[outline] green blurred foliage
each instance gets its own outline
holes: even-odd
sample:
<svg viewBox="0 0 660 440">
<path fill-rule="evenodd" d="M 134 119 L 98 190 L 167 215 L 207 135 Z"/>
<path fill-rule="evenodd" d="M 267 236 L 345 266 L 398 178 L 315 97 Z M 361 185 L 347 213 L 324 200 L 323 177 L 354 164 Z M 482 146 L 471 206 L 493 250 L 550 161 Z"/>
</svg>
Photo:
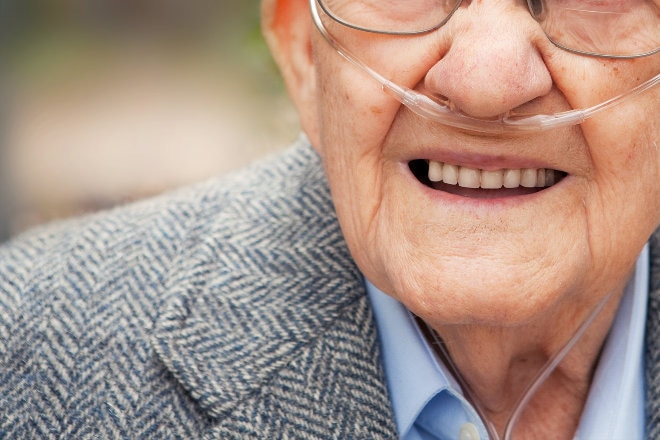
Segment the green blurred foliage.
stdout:
<svg viewBox="0 0 660 440">
<path fill-rule="evenodd" d="M 220 72 L 230 70 L 241 75 L 259 91 L 279 93 L 282 89 L 281 82 L 261 35 L 259 19 L 259 1 L 167 0 L 0 0 L 2 58 L 11 75 L 21 81 L 49 82 L 93 74 L 123 60 L 133 52 L 148 53 L 157 57 L 166 58 Z"/>
</svg>

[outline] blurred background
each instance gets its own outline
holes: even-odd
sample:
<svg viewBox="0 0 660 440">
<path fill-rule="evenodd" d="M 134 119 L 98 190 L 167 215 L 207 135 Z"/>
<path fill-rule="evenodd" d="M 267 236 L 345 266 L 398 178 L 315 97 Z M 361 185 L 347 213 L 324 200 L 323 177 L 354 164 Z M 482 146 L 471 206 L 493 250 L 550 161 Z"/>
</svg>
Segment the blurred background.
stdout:
<svg viewBox="0 0 660 440">
<path fill-rule="evenodd" d="M 0 205 L 0 241 L 36 224 L 105 208 L 147 196 L 240 167 L 271 152 L 285 148 L 298 135 L 298 121 L 260 33 L 259 0 L 0 0 Z"/>
</svg>

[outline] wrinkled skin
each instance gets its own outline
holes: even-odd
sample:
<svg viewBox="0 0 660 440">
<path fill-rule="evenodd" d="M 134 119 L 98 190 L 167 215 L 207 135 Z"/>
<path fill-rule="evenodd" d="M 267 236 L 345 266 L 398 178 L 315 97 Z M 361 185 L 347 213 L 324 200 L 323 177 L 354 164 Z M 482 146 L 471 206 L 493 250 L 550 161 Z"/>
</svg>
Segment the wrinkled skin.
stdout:
<svg viewBox="0 0 660 440">
<path fill-rule="evenodd" d="M 305 0 L 267 1 L 263 4 L 265 33 L 301 116 L 302 126 L 323 159 L 340 223 L 355 261 L 368 279 L 431 325 L 445 340 L 456 363 L 480 396 L 500 431 L 522 385 L 569 336 L 601 299 L 613 292 L 607 306 L 580 343 L 532 403 L 530 412 L 521 422 L 521 432 L 541 437 L 548 426 L 556 436 L 569 438 L 578 422 L 593 366 L 639 252 L 660 222 L 660 151 L 658 111 L 659 87 L 577 126 L 521 136 L 480 135 L 449 128 L 418 117 L 380 90 L 376 83 L 337 55 L 313 28 Z M 361 33 L 327 22 L 331 32 L 371 67 L 399 84 L 443 95 L 471 117 L 492 118 L 511 110 L 546 113 L 590 106 L 621 93 L 660 72 L 660 55 L 631 60 L 589 58 L 565 52 L 550 43 L 521 1 L 485 0 L 464 3 L 451 20 L 437 32 L 412 38 Z M 482 169 L 541 167 L 563 171 L 567 176 L 552 187 L 531 194 L 484 198 L 475 193 L 452 193 L 431 189 L 415 178 L 408 165 L 412 159 L 429 159 Z M 547 411 L 549 401 L 565 403 L 557 412 Z"/>
</svg>

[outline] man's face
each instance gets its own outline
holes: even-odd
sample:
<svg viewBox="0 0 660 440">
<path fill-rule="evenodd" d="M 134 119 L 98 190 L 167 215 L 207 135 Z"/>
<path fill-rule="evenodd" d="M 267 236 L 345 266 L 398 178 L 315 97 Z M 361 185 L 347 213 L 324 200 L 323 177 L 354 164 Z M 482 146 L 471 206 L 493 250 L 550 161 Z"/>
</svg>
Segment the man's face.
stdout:
<svg viewBox="0 0 660 440">
<path fill-rule="evenodd" d="M 418 117 L 383 92 L 375 82 L 337 55 L 317 33 L 311 33 L 316 96 L 313 108 L 300 108 L 301 112 L 316 115 L 306 130 L 323 158 L 342 229 L 357 264 L 368 279 L 431 323 L 519 324 L 564 304 L 592 304 L 611 290 L 622 288 L 642 247 L 660 221 L 660 152 L 658 107 L 660 87 L 577 126 L 523 135 L 483 135 L 458 130 Z M 466 114 L 481 118 L 494 118 L 509 111 L 548 113 L 591 106 L 624 92 L 660 72 L 660 55 L 627 61 L 584 57 L 553 47 L 521 2 L 485 1 L 465 5 L 436 33 L 415 37 L 395 37 L 361 33 L 328 22 L 329 30 L 369 66 L 396 83 L 445 96 Z M 556 183 L 546 188 L 470 189 L 455 185 L 430 185 L 426 177 L 428 160 L 466 169 L 463 184 L 489 170 L 553 169 Z"/>
</svg>

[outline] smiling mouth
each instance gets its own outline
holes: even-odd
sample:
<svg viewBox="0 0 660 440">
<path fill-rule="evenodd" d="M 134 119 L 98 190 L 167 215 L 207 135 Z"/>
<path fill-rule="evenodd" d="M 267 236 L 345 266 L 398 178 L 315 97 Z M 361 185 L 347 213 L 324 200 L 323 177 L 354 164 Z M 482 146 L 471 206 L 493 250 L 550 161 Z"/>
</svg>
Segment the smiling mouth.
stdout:
<svg viewBox="0 0 660 440">
<path fill-rule="evenodd" d="M 495 170 L 483 170 L 434 161 L 420 159 L 409 162 L 409 168 L 419 181 L 426 186 L 437 190 L 465 197 L 485 198 L 509 197 L 535 193 L 551 187 L 568 175 L 563 171 L 541 168 L 505 169 Z"/>
</svg>

